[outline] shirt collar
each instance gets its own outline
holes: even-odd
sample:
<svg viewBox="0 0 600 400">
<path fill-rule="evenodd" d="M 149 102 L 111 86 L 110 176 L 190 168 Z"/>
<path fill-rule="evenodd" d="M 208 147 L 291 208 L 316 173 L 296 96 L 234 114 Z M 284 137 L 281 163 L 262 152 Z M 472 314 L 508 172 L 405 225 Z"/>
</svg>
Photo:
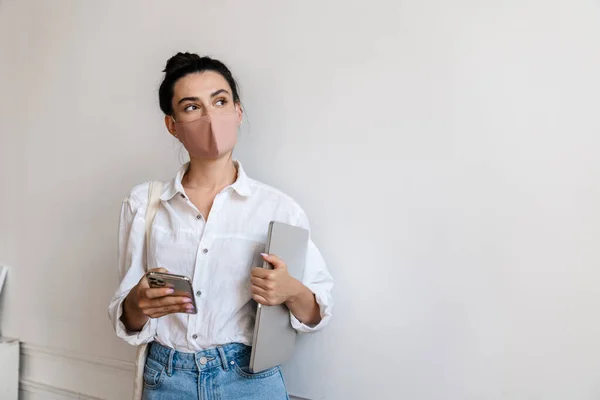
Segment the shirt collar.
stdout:
<svg viewBox="0 0 600 400">
<path fill-rule="evenodd" d="M 181 167 L 175 177 L 166 184 L 160 199 L 164 201 L 169 201 L 176 195 L 185 193 L 184 189 L 181 182 L 189 167 L 189 162 Z M 224 191 L 230 188 L 237 192 L 241 197 L 249 197 L 252 193 L 250 185 L 250 181 L 243 168 L 240 162 L 236 160 L 234 163 L 237 169 L 237 178 L 234 183 L 224 189 Z"/>
<path fill-rule="evenodd" d="M 245 197 L 249 197 L 252 193 L 251 189 L 250 180 L 246 174 L 242 166 L 241 162 L 237 161 L 234 161 L 238 171 L 236 180 L 230 187 L 237 192 L 240 196 Z"/>
</svg>

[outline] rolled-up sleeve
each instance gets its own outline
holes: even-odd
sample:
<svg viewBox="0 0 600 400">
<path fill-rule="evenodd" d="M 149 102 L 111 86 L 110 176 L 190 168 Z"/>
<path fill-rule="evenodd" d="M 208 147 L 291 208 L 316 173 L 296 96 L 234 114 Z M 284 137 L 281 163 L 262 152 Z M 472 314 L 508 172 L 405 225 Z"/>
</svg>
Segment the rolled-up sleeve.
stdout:
<svg viewBox="0 0 600 400">
<path fill-rule="evenodd" d="M 307 287 L 314 293 L 317 304 L 319 304 L 321 320 L 318 324 L 313 326 L 307 325 L 301 322 L 291 313 L 291 323 L 293 328 L 298 332 L 307 333 L 318 331 L 327 325 L 332 316 L 333 302 L 331 293 L 334 284 L 333 279 L 320 252 L 312 240 L 309 240 L 307 251 L 306 264 L 303 280 L 303 284 Z"/>
<path fill-rule="evenodd" d="M 151 318 L 139 332 L 129 332 L 121 320 L 123 312 L 123 303 L 130 291 L 139 281 L 145 272 L 145 208 L 128 196 L 122 204 L 119 226 L 118 261 L 118 276 L 120 284 L 109 304 L 108 311 L 110 320 L 117 335 L 131 345 L 140 345 L 152 341 L 155 335 L 157 321 Z"/>
<path fill-rule="evenodd" d="M 302 283 L 314 293 L 316 301 L 320 309 L 321 321 L 316 325 L 307 325 L 301 322 L 290 312 L 291 324 L 294 329 L 301 333 L 309 333 L 317 331 L 325 327 L 329 322 L 332 316 L 333 304 L 332 291 L 334 284 L 334 280 L 328 269 L 325 261 L 320 251 L 311 239 L 309 240 L 307 251 L 305 268 Z M 294 224 L 310 230 L 308 219 L 303 210 L 298 207 L 297 213 L 292 220 Z"/>
</svg>

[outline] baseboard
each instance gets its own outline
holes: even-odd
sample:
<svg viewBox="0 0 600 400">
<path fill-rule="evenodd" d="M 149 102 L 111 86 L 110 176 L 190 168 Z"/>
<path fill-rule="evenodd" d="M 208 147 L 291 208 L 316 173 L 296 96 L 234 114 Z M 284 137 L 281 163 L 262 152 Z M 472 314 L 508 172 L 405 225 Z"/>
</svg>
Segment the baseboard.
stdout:
<svg viewBox="0 0 600 400">
<path fill-rule="evenodd" d="M 83 362 L 97 366 L 106 368 L 110 370 L 119 370 L 124 372 L 133 374 L 134 370 L 134 366 L 133 362 L 130 362 L 108 358 L 77 353 L 72 351 L 27 343 L 21 343 L 21 355 L 29 356 L 46 357 L 54 359 L 57 358 L 64 358 L 73 361 Z"/>
<path fill-rule="evenodd" d="M 20 390 L 23 400 L 53 399 L 68 400 L 73 399 L 96 400 L 128 399 L 132 398 L 134 363 L 130 362 L 79 353 L 67 350 L 27 343 L 21 343 L 21 369 Z M 292 400 L 309 400 L 303 398 L 290 395 Z"/>
<path fill-rule="evenodd" d="M 128 399 L 132 397 L 134 369 L 133 363 L 124 361 L 84 354 L 62 349 L 28 343 L 21 343 L 21 390 L 24 394 L 33 390 L 45 392 L 51 398 L 69 399 L 73 398 L 88 399 Z"/>
<path fill-rule="evenodd" d="M 19 400 L 35 400 L 39 399 L 66 400 L 76 399 L 81 400 L 103 400 L 97 397 L 94 397 L 49 385 L 29 381 L 25 379 L 20 379 L 20 391 Z"/>
</svg>

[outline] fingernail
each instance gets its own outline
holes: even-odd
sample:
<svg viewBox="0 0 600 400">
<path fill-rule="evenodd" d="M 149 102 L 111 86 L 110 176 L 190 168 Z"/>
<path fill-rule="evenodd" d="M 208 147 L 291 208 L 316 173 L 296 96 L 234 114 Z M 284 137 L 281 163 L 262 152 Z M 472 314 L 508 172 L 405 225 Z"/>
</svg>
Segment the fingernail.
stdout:
<svg viewBox="0 0 600 400">
<path fill-rule="evenodd" d="M 167 292 L 167 294 L 173 294 L 174 292 L 174 290 L 172 289 L 168 289 Z"/>
<path fill-rule="evenodd" d="M 261 253 L 261 256 L 266 257 L 270 255 L 266 253 Z"/>
<path fill-rule="evenodd" d="M 193 301 L 189 298 L 184 298 L 183 302 L 186 303 L 190 303 Z"/>
</svg>

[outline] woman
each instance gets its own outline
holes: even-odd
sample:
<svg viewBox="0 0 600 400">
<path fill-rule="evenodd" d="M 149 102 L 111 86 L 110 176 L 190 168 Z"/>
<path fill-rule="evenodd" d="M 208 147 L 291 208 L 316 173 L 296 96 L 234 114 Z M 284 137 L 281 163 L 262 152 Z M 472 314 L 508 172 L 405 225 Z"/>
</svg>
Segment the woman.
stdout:
<svg viewBox="0 0 600 400">
<path fill-rule="evenodd" d="M 252 375 L 248 370 L 255 316 L 256 302 L 267 305 L 285 304 L 290 310 L 291 325 L 299 332 L 312 332 L 322 328 L 331 316 L 333 280 L 318 249 L 310 240 L 303 282 L 298 281 L 288 274 L 284 261 L 273 255 L 263 254 L 269 222 L 275 220 L 308 228 L 307 216 L 292 199 L 279 191 L 249 178 L 239 162 L 233 160 L 232 155 L 243 114 L 236 82 L 228 68 L 217 60 L 188 53 L 179 53 L 167 61 L 164 80 L 159 88 L 159 99 L 167 130 L 184 145 L 191 161 L 181 168 L 174 179 L 164 184 L 148 244 L 145 244 L 145 217 L 149 195 L 149 182 L 134 187 L 122 204 L 119 237 L 119 270 L 122 281 L 109 306 L 109 313 L 117 335 L 132 345 L 150 344 L 144 371 L 143 399 L 288 399 L 280 367 Z M 145 276 L 149 269 L 189 276 L 196 291 L 196 311 L 188 298 L 169 295 L 169 289 L 150 289 Z M 275 267 L 271 270 L 259 268 L 264 259 Z"/>
</svg>

